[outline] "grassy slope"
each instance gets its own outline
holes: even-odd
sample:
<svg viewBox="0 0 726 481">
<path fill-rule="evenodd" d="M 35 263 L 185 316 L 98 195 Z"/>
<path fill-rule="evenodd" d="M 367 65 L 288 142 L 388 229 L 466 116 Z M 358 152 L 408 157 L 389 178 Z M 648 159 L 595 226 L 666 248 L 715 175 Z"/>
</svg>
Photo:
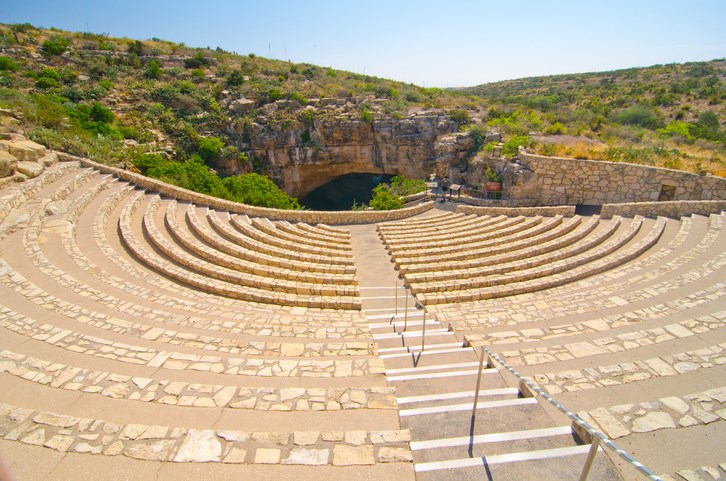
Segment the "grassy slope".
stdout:
<svg viewBox="0 0 726 481">
<path fill-rule="evenodd" d="M 217 50 L 197 49 L 155 39 L 142 42 L 99 35 L 0 25 L 0 55 L 8 58 L 18 69 L 0 70 L 0 106 L 21 112 L 24 131 L 37 141 L 100 161 L 120 163 L 143 152 L 168 151 L 179 161 L 199 153 L 212 168 L 239 159 L 243 167 L 265 173 L 267 167 L 240 156 L 246 148 L 244 135 L 228 135 L 230 129 L 244 133 L 244 125 L 253 122 L 289 124 L 342 115 L 367 120 L 382 115 L 402 116 L 411 111 L 434 108 L 453 109 L 463 121 L 469 116 L 503 132 L 505 142 L 522 143 L 547 154 L 629 161 L 692 170 L 705 169 L 724 176 L 724 140 L 689 139 L 656 130 L 673 122 L 696 123 L 702 111 L 712 111 L 723 125 L 726 93 L 726 61 L 717 61 L 608 72 L 522 79 L 451 91 L 433 89 L 307 64 L 298 64 Z M 633 106 L 648 109 L 658 123 L 647 127 L 624 124 L 618 115 Z M 309 98 L 343 97 L 353 101 L 337 109 L 304 109 Z M 94 102 L 111 109 L 116 118 L 105 126 L 88 117 Z M 43 54 L 44 41 L 58 37 L 69 39 L 69 46 L 63 55 Z M 251 112 L 240 115 L 227 110 L 228 103 L 242 96 L 255 101 Z M 271 112 L 264 107 L 275 100 L 294 100 L 292 107 Z M 207 137 L 219 138 L 219 143 L 204 143 Z"/>
<path fill-rule="evenodd" d="M 663 65 L 614 71 L 529 78 L 498 82 L 457 90 L 462 94 L 479 96 L 495 107 L 488 118 L 512 134 L 531 135 L 538 141 L 534 148 L 544 153 L 609 160 L 625 160 L 689 170 L 705 169 L 720 176 L 726 175 L 723 125 L 726 114 L 726 59 L 707 62 Z M 686 138 L 673 132 L 680 125 L 697 123 L 700 116 L 707 111 L 713 112 L 720 121 L 721 140 Z M 656 124 L 647 128 L 622 123 L 624 112 L 632 112 L 636 108 L 651 115 L 644 124 L 651 120 Z M 519 122 L 499 122 L 495 116 L 514 111 L 521 113 Z M 543 133 L 567 135 L 546 137 Z"/>
</svg>

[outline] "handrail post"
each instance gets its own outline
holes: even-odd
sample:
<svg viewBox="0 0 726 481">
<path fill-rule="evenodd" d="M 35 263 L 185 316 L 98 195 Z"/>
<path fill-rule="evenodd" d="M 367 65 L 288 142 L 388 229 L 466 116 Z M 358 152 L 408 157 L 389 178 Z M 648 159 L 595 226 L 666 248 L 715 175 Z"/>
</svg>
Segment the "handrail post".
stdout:
<svg viewBox="0 0 726 481">
<path fill-rule="evenodd" d="M 480 352 L 480 357 L 479 362 L 477 378 L 472 414 L 472 419 L 475 419 L 476 412 L 479 396 L 481 377 L 484 361 L 484 350 L 483 345 Z"/>
<path fill-rule="evenodd" d="M 423 328 L 422 337 L 421 352 L 423 352 L 425 348 L 426 325 L 426 311 L 424 307 L 423 314 Z"/>
<path fill-rule="evenodd" d="M 398 288 L 399 290 L 398 284 L 398 280 L 397 278 L 395 285 L 395 307 L 394 318 L 397 316 L 398 312 Z"/>
<path fill-rule="evenodd" d="M 408 291 L 406 288 L 404 297 L 405 301 L 404 312 L 404 328 L 402 332 L 406 332 L 407 328 L 408 310 Z"/>
<path fill-rule="evenodd" d="M 586 481 L 590 471 L 593 462 L 597 453 L 598 448 L 600 443 L 600 438 L 597 436 L 593 436 L 592 443 L 585 462 L 579 481 Z"/>
</svg>

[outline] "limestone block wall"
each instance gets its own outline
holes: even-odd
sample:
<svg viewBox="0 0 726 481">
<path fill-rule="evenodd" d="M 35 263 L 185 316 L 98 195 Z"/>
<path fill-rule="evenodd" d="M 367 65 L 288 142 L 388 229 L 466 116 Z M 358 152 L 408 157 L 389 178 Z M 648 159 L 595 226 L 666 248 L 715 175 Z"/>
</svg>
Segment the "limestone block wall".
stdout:
<svg viewBox="0 0 726 481">
<path fill-rule="evenodd" d="M 528 216 L 550 216 L 561 215 L 567 217 L 572 217 L 575 213 L 575 206 L 550 206 L 528 207 L 490 207 L 463 205 L 458 205 L 456 211 L 458 213 L 484 215 Z"/>
<path fill-rule="evenodd" d="M 651 202 L 608 204 L 602 206 L 601 213 L 602 218 L 608 219 L 616 215 L 627 217 L 632 217 L 636 215 L 641 215 L 647 217 L 655 217 L 662 216 L 676 218 L 693 214 L 702 215 L 717 214 L 726 210 L 726 200 L 717 200 L 715 201 L 683 201 L 661 202 Z"/>
<path fill-rule="evenodd" d="M 264 217 L 274 220 L 286 220 L 292 222 L 321 223 L 333 225 L 375 223 L 401 219 L 419 214 L 433 208 L 433 202 L 424 203 L 404 209 L 388 211 L 329 211 L 285 210 L 253 206 L 229 201 L 198 193 L 162 182 L 158 180 L 128 171 L 94 162 L 88 159 L 76 157 L 65 153 L 57 153 L 61 161 L 77 161 L 86 167 L 91 167 L 107 174 L 111 174 L 121 179 L 132 183 L 142 188 L 181 200 L 209 206 L 213 208 L 256 217 Z"/>
<path fill-rule="evenodd" d="M 674 189 L 672 198 L 667 200 L 679 201 L 706 200 L 726 200 L 726 179 L 709 175 L 700 175 L 668 169 L 624 163 L 582 160 L 534 155 L 520 149 L 518 163 L 531 171 L 535 175 L 528 175 L 526 182 L 505 186 L 505 190 L 510 198 L 531 197 L 532 191 L 538 194 L 540 203 L 545 205 L 574 204 L 596 205 L 658 201 L 663 187 Z"/>
</svg>

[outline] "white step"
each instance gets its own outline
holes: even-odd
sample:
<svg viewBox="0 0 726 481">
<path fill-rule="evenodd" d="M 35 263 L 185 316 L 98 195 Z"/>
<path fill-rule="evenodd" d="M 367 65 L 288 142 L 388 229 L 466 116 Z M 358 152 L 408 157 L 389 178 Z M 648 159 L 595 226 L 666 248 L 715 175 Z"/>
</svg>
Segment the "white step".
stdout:
<svg viewBox="0 0 726 481">
<path fill-rule="evenodd" d="M 399 405 L 421 402 L 425 402 L 441 400 L 458 399 L 463 398 L 474 397 L 475 391 L 470 391 L 433 394 L 404 397 L 399 397 L 397 401 Z M 497 388 L 499 389 L 481 390 L 479 393 L 480 397 L 485 396 L 510 395 L 515 394 L 519 394 L 519 390 L 516 388 Z"/>
<path fill-rule="evenodd" d="M 446 448 L 460 446 L 467 446 L 473 444 L 478 444 L 500 442 L 558 436 L 573 434 L 570 426 L 563 426 L 558 427 L 508 432 L 493 433 L 471 436 L 467 436 L 420 441 L 413 441 L 409 444 L 412 450 L 420 450 Z"/>
<path fill-rule="evenodd" d="M 377 350 L 379 354 L 382 353 L 396 353 L 394 352 L 409 353 L 421 347 L 419 346 L 398 346 L 400 347 L 384 348 L 380 348 Z M 455 342 L 453 343 L 427 344 L 426 348 L 436 349 L 441 348 L 446 348 L 455 347 L 464 348 L 462 342 Z"/>
<path fill-rule="evenodd" d="M 394 333 L 389 333 L 373 335 L 373 339 L 376 340 L 395 339 L 401 337 L 409 338 L 414 337 L 422 337 L 423 334 L 422 331 L 408 331 L 402 334 Z M 432 329 L 427 331 L 427 335 L 443 335 L 448 334 L 452 335 L 454 334 L 446 329 Z"/>
<path fill-rule="evenodd" d="M 524 461 L 538 460 L 559 457 L 587 454 L 590 448 L 589 444 L 587 445 L 578 445 L 574 446 L 533 451 L 520 452 L 482 457 L 457 459 L 455 460 L 437 461 L 413 464 L 415 472 L 423 472 L 450 469 L 472 467 L 490 465 Z"/>
<path fill-rule="evenodd" d="M 448 405 L 443 405 L 421 408 L 403 409 L 399 410 L 399 416 L 403 417 L 410 416 L 436 414 L 450 412 L 471 411 L 473 408 L 473 403 L 468 403 Z M 482 409 L 490 409 L 503 407 L 518 406 L 534 404 L 539 404 L 535 398 L 517 398 L 511 399 L 481 402 L 477 403 L 477 410 Z"/>
<path fill-rule="evenodd" d="M 431 379 L 452 377 L 465 376 L 475 376 L 478 372 L 478 368 L 473 370 L 466 370 L 443 372 L 414 374 L 395 376 L 387 376 L 387 381 L 391 382 L 396 381 L 402 381 L 424 379 Z M 490 368 L 492 369 L 484 369 L 481 374 L 494 374 L 498 372 L 496 369 Z"/>
</svg>

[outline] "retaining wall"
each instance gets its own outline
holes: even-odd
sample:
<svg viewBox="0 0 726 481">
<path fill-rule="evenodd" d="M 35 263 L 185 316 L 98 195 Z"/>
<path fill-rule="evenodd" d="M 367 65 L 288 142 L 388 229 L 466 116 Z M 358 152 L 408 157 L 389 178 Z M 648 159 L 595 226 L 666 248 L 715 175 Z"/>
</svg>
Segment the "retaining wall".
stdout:
<svg viewBox="0 0 726 481">
<path fill-rule="evenodd" d="M 529 207 L 484 207 L 464 205 L 458 205 L 456 211 L 458 213 L 484 215 L 528 216 L 550 216 L 561 215 L 567 217 L 572 217 L 575 213 L 575 206 L 551 206 Z"/>
<path fill-rule="evenodd" d="M 528 198 L 537 197 L 541 205 L 595 205 L 646 202 L 658 202 L 664 185 L 673 195 L 668 201 L 726 200 L 726 179 L 709 175 L 699 175 L 676 170 L 625 163 L 550 157 L 531 154 L 522 149 L 519 153 L 519 164 L 531 170 L 534 175 L 528 175 L 526 180 L 506 187 L 506 193 L 512 198 Z"/>
<path fill-rule="evenodd" d="M 660 216 L 678 218 L 694 214 L 706 216 L 713 213 L 717 214 L 726 211 L 726 200 L 718 200 L 714 201 L 684 201 L 662 202 L 647 202 L 631 203 L 609 204 L 603 205 L 600 214 L 602 218 L 608 219 L 616 215 L 627 217 L 632 217 L 636 215 L 640 215 L 654 218 Z"/>
<path fill-rule="evenodd" d="M 198 193 L 162 182 L 158 180 L 125 170 L 97 163 L 90 160 L 58 152 L 59 160 L 64 161 L 79 161 L 82 166 L 94 168 L 101 172 L 114 175 L 118 178 L 132 183 L 142 188 L 175 198 L 179 200 L 192 202 L 199 205 L 205 205 L 213 208 L 256 217 L 265 217 L 272 220 L 286 220 L 291 222 L 320 223 L 332 225 L 375 223 L 402 219 L 413 216 L 433 208 L 433 202 L 424 203 L 411 207 L 397 210 L 385 211 L 329 211 L 285 210 L 253 206 L 229 201 Z"/>
</svg>

